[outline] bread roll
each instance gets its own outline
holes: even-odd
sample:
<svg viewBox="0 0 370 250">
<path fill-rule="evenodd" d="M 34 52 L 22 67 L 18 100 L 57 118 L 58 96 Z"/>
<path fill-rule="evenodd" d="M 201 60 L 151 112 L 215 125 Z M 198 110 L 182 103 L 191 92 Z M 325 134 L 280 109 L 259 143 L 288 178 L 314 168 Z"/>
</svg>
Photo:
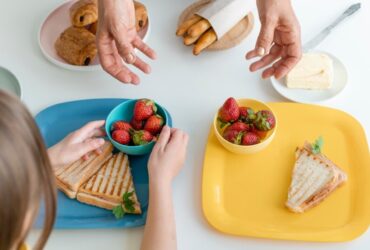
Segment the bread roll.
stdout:
<svg viewBox="0 0 370 250">
<path fill-rule="evenodd" d="M 62 33 L 55 43 L 55 47 L 57 54 L 67 62 L 74 65 L 88 65 L 96 58 L 97 50 L 95 40 L 95 35 L 90 32 L 84 28 L 74 27 L 69 27 Z"/>
<path fill-rule="evenodd" d="M 136 31 L 138 32 L 146 26 L 148 21 L 148 16 L 146 7 L 141 3 L 134 1 L 135 10 L 136 24 Z"/>
<path fill-rule="evenodd" d="M 71 6 L 70 11 L 70 16 L 72 25 L 78 27 L 83 27 L 93 23 L 97 21 L 98 19 L 98 11 L 97 0 L 79 0 Z"/>
</svg>

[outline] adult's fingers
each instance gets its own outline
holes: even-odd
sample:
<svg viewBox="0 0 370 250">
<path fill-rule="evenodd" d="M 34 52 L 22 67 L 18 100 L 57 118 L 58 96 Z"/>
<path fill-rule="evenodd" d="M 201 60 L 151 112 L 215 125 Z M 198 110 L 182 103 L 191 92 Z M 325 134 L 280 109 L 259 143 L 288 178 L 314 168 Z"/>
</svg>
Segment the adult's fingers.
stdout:
<svg viewBox="0 0 370 250">
<path fill-rule="evenodd" d="M 113 36 L 114 37 L 115 43 L 119 54 L 122 58 L 127 64 L 133 64 L 136 60 L 136 56 L 134 50 L 134 48 L 129 39 L 127 39 L 128 32 L 121 32 Z"/>
<path fill-rule="evenodd" d="M 143 53 L 147 56 L 152 59 L 156 59 L 157 56 L 154 50 L 151 48 L 145 43 L 142 40 L 139 36 L 135 36 L 137 37 L 133 40 L 133 45 Z"/>
<path fill-rule="evenodd" d="M 128 83 L 132 83 L 132 84 L 136 85 L 140 83 L 140 78 L 134 73 L 125 66 L 121 57 L 118 53 L 117 48 L 113 49 L 117 52 L 115 52 L 115 57 L 116 63 L 118 66 L 119 67 L 128 70 L 125 73 L 130 80 Z"/>
<path fill-rule="evenodd" d="M 138 57 L 136 57 L 136 60 L 134 64 L 133 62 L 133 65 L 145 73 L 148 74 L 152 71 L 151 70 L 150 66 Z"/>
<path fill-rule="evenodd" d="M 296 64 L 298 61 L 298 59 L 293 57 L 288 57 L 286 58 L 282 58 L 280 63 L 279 64 L 276 68 L 274 75 L 276 79 L 280 79 L 286 75 Z"/>
<path fill-rule="evenodd" d="M 98 48 L 99 58 L 102 66 L 104 70 L 118 80 L 124 83 L 131 83 L 132 80 L 129 69 L 123 65 L 121 57 L 118 54 L 118 52 L 114 42 L 110 40 L 108 41 L 102 41 L 98 39 Z"/>
<path fill-rule="evenodd" d="M 276 27 L 276 21 L 272 20 L 273 19 L 268 19 L 262 23 L 261 28 L 259 35 L 257 39 L 256 46 L 255 50 L 259 56 L 264 56 L 262 55 L 268 54 L 272 44 L 274 36 L 274 32 Z"/>
<path fill-rule="evenodd" d="M 271 49 L 269 54 L 266 55 L 259 60 L 251 64 L 250 69 L 253 72 L 262 68 L 270 64 L 280 57 L 281 55 L 281 51 L 282 51 L 280 46 L 275 44 Z"/>
</svg>

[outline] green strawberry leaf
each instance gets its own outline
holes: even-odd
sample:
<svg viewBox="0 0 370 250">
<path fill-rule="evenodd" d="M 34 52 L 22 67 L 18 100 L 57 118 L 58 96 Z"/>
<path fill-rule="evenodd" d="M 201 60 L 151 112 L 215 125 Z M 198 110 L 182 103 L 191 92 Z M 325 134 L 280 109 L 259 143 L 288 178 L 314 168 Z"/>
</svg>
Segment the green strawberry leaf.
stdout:
<svg viewBox="0 0 370 250">
<path fill-rule="evenodd" d="M 244 132 L 240 132 L 237 136 L 234 142 L 236 142 L 234 143 L 240 145 L 242 140 L 242 138 L 244 134 Z"/>
<path fill-rule="evenodd" d="M 318 154 L 321 153 L 324 142 L 323 137 L 321 136 L 317 139 L 316 139 L 315 143 L 312 144 L 312 151 L 314 154 Z"/>
<path fill-rule="evenodd" d="M 113 208 L 112 212 L 114 215 L 116 219 L 122 219 L 124 217 L 125 213 L 125 211 L 123 209 L 121 204 L 117 205 L 117 206 Z"/>
<path fill-rule="evenodd" d="M 222 129 L 226 126 L 231 124 L 229 122 L 225 122 L 223 121 L 219 118 L 217 118 L 218 121 L 220 125 L 221 130 Z"/>
</svg>

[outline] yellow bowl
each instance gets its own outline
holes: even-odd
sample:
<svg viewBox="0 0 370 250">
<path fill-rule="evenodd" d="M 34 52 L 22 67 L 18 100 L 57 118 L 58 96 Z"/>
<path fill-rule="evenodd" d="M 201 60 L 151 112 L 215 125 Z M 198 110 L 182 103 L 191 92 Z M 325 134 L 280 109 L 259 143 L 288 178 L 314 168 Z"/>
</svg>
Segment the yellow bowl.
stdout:
<svg viewBox="0 0 370 250">
<path fill-rule="evenodd" d="M 256 111 L 263 110 L 269 110 L 274 114 L 276 123 L 274 128 L 268 132 L 266 136 L 260 143 L 253 145 L 240 145 L 234 144 L 228 141 L 222 137 L 222 133 L 224 129 L 221 129 L 218 124 L 218 111 L 214 118 L 213 126 L 215 131 L 216 136 L 220 143 L 228 150 L 233 153 L 240 154 L 251 154 L 256 153 L 262 150 L 268 146 L 273 139 L 275 135 L 278 123 L 277 117 L 275 115 L 272 109 L 266 104 L 262 102 L 252 99 L 238 99 L 237 101 L 240 107 L 244 106 L 245 107 L 250 107 Z"/>
</svg>

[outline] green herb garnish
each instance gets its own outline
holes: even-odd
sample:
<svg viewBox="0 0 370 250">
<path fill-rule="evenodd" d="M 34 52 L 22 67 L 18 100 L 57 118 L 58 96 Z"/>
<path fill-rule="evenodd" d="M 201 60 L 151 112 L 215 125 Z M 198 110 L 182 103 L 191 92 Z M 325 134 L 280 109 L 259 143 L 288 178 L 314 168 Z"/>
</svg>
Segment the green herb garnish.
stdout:
<svg viewBox="0 0 370 250">
<path fill-rule="evenodd" d="M 315 143 L 312 144 L 312 151 L 314 154 L 318 154 L 321 153 L 322 148 L 324 143 L 323 137 L 321 136 L 317 139 L 316 139 Z"/>
<path fill-rule="evenodd" d="M 131 213 L 135 211 L 134 204 L 130 197 L 133 195 L 134 191 L 130 192 L 125 192 L 122 197 L 122 201 L 120 204 L 113 208 L 112 212 L 117 220 L 123 218 L 126 213 L 125 211 L 131 212 Z M 124 210 L 122 206 L 123 205 L 125 209 L 126 210 Z"/>
<path fill-rule="evenodd" d="M 121 204 L 117 205 L 117 206 L 113 208 L 112 212 L 114 215 L 116 219 L 120 219 L 124 217 L 125 213 L 125 211 L 123 209 Z"/>
</svg>

